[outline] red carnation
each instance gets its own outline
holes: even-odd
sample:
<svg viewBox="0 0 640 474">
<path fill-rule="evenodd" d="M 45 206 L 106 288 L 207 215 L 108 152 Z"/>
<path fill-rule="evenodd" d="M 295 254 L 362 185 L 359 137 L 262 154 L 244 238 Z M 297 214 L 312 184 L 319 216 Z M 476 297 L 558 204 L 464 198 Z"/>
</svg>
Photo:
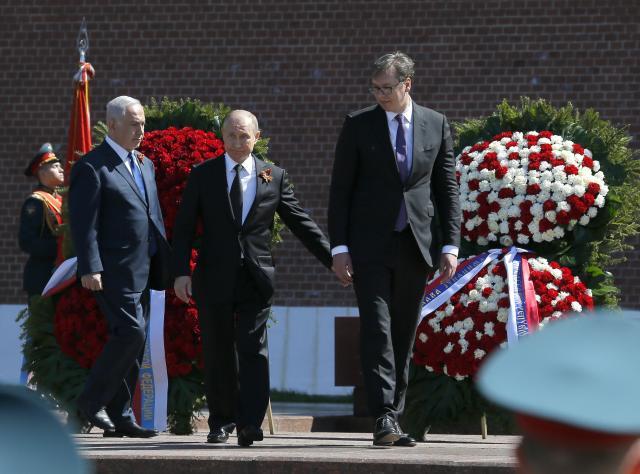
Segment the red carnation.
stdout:
<svg viewBox="0 0 640 474">
<path fill-rule="evenodd" d="M 501 179 L 507 174 L 508 169 L 505 167 L 500 166 L 495 169 L 495 174 L 496 178 Z"/>
<path fill-rule="evenodd" d="M 595 197 L 600 193 L 600 189 L 601 189 L 599 184 L 594 182 L 592 182 L 588 184 L 587 188 L 587 192 L 591 194 Z"/>
<path fill-rule="evenodd" d="M 535 183 L 534 184 L 528 185 L 526 189 L 526 193 L 530 195 L 536 195 L 540 193 L 541 189 L 539 184 Z"/>
<path fill-rule="evenodd" d="M 499 198 L 502 199 L 515 197 L 516 194 L 515 191 L 511 188 L 504 187 L 499 190 L 498 195 Z"/>
<path fill-rule="evenodd" d="M 566 165 L 564 170 L 567 175 L 577 175 L 579 172 L 578 168 L 576 166 L 572 165 Z"/>
</svg>

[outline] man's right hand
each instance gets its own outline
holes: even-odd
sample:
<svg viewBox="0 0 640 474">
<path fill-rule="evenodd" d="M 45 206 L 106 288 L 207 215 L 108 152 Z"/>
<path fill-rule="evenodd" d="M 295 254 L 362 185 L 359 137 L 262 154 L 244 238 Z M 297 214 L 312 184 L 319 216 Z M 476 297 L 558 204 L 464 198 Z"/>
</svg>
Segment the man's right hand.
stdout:
<svg viewBox="0 0 640 474">
<path fill-rule="evenodd" d="M 189 303 L 192 293 L 192 284 L 190 276 L 180 276 L 175 279 L 174 286 L 174 290 L 177 297 L 185 303 Z"/>
<path fill-rule="evenodd" d="M 100 291 L 104 288 L 102 287 L 101 274 L 99 273 L 92 273 L 90 274 L 86 274 L 81 277 L 81 283 L 83 287 L 92 291 Z"/>
<path fill-rule="evenodd" d="M 333 261 L 332 268 L 337 277 L 343 286 L 346 287 L 353 283 L 353 268 L 349 252 L 342 252 L 344 253 L 339 253 L 333 256 Z"/>
</svg>

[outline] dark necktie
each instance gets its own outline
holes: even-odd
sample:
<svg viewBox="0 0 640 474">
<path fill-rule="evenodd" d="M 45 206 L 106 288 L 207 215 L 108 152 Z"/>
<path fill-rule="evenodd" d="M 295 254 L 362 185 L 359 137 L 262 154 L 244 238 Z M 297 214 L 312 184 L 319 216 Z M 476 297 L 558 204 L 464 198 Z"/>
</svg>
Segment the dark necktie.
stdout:
<svg viewBox="0 0 640 474">
<path fill-rule="evenodd" d="M 236 224 L 238 228 L 242 228 L 242 217 L 243 201 L 242 190 L 240 180 L 240 171 L 242 168 L 242 164 L 237 164 L 234 168 L 236 175 L 232 184 L 230 191 L 230 198 L 232 206 L 233 213 Z"/>
<path fill-rule="evenodd" d="M 397 165 L 401 181 L 404 186 L 410 174 L 409 169 L 407 155 L 407 148 L 404 131 L 403 120 L 403 116 L 399 114 L 394 118 L 398 122 L 398 126 L 395 143 L 396 159 Z M 403 196 L 398 216 L 396 222 L 394 230 L 401 231 L 407 226 L 407 215 L 406 204 Z"/>
<path fill-rule="evenodd" d="M 135 162 L 135 158 L 133 152 L 128 153 L 128 158 L 131 170 L 135 183 L 142 197 L 146 200 L 146 195 L 144 183 L 141 172 Z"/>
<path fill-rule="evenodd" d="M 132 174 L 137 188 L 145 201 L 148 204 L 145 187 L 141 172 L 135 161 L 134 153 L 130 152 L 128 155 L 128 158 Z M 150 221 L 149 230 L 149 234 L 148 238 L 149 244 L 149 256 L 154 256 L 157 250 L 157 245 L 154 232 L 152 228 L 152 224 Z"/>
</svg>

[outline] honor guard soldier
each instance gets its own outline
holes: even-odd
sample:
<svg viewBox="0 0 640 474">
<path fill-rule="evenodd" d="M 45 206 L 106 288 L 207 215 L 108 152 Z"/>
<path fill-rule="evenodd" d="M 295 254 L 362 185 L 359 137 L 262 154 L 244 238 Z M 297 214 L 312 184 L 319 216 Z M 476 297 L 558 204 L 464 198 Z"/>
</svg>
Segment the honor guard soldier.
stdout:
<svg viewBox="0 0 640 474">
<path fill-rule="evenodd" d="M 19 244 L 21 249 L 30 255 L 24 267 L 23 280 L 23 288 L 27 293 L 30 301 L 32 296 L 41 294 L 52 273 L 58 252 L 58 226 L 62 223 L 61 198 L 56 189 L 64 183 L 64 173 L 60 161 L 55 154 L 50 143 L 45 143 L 31 160 L 23 173 L 28 177 L 33 177 L 38 180 L 38 184 L 31 194 L 26 199 L 21 209 L 19 235 Z"/>
<path fill-rule="evenodd" d="M 513 346 L 492 355 L 480 370 L 477 380 L 478 389 L 488 400 L 513 411 L 524 436 L 517 451 L 520 473 L 535 474 L 639 474 L 640 469 L 640 382 L 637 373 L 640 360 L 640 311 L 605 311 L 595 314 L 572 317 L 549 324 L 542 330 L 526 337 Z"/>
</svg>

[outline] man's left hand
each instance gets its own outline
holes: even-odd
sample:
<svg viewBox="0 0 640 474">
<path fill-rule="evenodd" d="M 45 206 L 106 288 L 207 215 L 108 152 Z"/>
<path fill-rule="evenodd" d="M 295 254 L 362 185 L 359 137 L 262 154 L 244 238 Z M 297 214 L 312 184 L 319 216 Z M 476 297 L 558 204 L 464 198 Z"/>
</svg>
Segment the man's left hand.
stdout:
<svg viewBox="0 0 640 474">
<path fill-rule="evenodd" d="M 457 266 L 457 257 L 451 254 L 447 253 L 442 253 L 440 261 L 440 273 L 442 277 L 442 282 L 445 282 L 451 278 L 454 274 L 456 270 Z"/>
</svg>

